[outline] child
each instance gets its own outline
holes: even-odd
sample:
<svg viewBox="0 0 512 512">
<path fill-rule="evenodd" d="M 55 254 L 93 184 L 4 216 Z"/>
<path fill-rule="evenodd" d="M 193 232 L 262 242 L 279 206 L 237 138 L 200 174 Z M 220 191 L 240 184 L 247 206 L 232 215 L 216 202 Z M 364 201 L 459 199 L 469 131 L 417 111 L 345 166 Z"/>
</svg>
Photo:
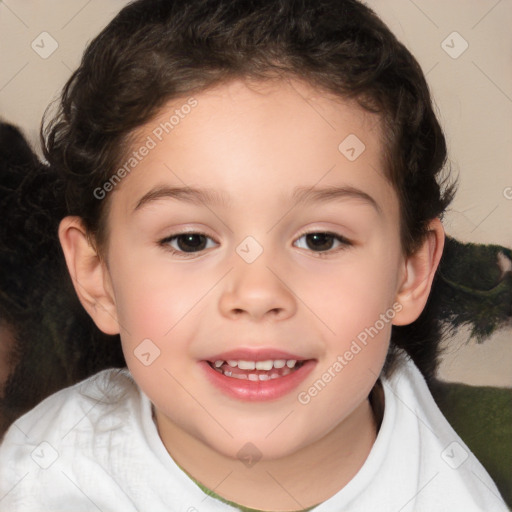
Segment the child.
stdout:
<svg viewBox="0 0 512 512">
<path fill-rule="evenodd" d="M 47 129 L 45 156 L 65 180 L 68 214 L 59 225 L 59 237 L 78 298 L 103 333 L 120 335 L 127 370 L 105 370 L 48 398 L 9 428 L 0 450 L 0 510 L 203 511 L 217 510 L 414 511 L 505 511 L 505 505 L 491 478 L 440 413 L 415 362 L 424 360 L 434 324 L 420 320 L 443 249 L 444 233 L 440 219 L 455 190 L 438 179 L 447 155 L 443 134 L 432 110 L 428 88 L 417 62 L 368 8 L 354 0 L 269 1 L 197 0 L 187 2 L 140 0 L 127 6 L 87 48 L 81 65 L 64 88 L 60 112 Z"/>
</svg>

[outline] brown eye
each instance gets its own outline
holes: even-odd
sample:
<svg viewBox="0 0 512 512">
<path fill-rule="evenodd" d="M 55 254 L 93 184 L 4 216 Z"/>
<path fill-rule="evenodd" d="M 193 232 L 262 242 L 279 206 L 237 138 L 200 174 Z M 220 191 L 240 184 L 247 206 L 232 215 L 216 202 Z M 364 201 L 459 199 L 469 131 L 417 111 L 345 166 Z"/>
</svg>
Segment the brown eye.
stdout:
<svg viewBox="0 0 512 512">
<path fill-rule="evenodd" d="M 321 253 L 329 251 L 332 252 L 336 252 L 336 249 L 342 249 L 352 245 L 348 240 L 341 236 L 334 233 L 324 232 L 312 232 L 308 233 L 304 233 L 298 240 L 304 239 L 306 244 L 298 245 L 299 247 Z"/>
<path fill-rule="evenodd" d="M 311 249 L 316 250 L 322 251 L 331 249 L 335 240 L 333 235 L 325 233 L 314 233 L 306 235 L 306 243 Z"/>
<path fill-rule="evenodd" d="M 200 233 L 183 233 L 181 234 L 173 235 L 162 240 L 160 244 L 165 246 L 169 246 L 173 252 L 182 253 L 192 253 L 201 251 L 207 248 L 207 244 L 210 237 Z"/>
</svg>

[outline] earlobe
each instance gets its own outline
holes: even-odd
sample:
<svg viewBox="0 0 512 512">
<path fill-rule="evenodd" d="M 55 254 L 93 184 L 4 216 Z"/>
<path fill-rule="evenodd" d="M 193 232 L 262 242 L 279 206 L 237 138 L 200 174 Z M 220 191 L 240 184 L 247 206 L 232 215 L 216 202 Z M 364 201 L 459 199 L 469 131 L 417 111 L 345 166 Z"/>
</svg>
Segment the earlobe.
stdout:
<svg viewBox="0 0 512 512">
<path fill-rule="evenodd" d="M 59 238 L 64 254 L 67 266 L 76 292 L 83 306 L 101 331 L 107 334 L 119 334 L 119 327 L 115 302 L 111 286 L 108 286 L 110 279 L 105 263 L 100 257 L 88 238 L 86 230 L 80 217 L 68 216 L 61 221 L 59 227 Z"/>
<path fill-rule="evenodd" d="M 443 250 L 445 237 L 444 230 L 441 222 L 437 217 L 429 223 L 428 234 L 422 245 L 413 255 L 409 256 L 405 262 L 405 270 L 403 279 L 397 294 L 396 301 L 403 307 L 396 315 L 393 322 L 394 325 L 407 325 L 413 322 L 419 317 L 425 306 L 429 295 L 434 277 L 440 261 Z"/>
</svg>

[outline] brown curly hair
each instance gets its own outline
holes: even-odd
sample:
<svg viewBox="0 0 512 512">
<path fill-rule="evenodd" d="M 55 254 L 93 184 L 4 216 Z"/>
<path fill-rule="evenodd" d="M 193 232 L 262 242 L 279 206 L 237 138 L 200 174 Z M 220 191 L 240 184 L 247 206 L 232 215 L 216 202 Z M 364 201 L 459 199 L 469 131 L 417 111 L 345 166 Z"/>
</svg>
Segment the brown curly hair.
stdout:
<svg viewBox="0 0 512 512">
<path fill-rule="evenodd" d="M 212 86 L 238 78 L 265 80 L 278 77 L 297 78 L 338 97 L 356 100 L 365 109 L 378 114 L 382 120 L 385 173 L 398 195 L 401 217 L 400 233 L 404 254 L 411 255 L 425 239 L 428 221 L 443 214 L 454 195 L 455 183 L 441 177 L 447 157 L 445 138 L 434 112 L 428 86 L 419 64 L 370 8 L 356 0 L 194 0 L 184 2 L 170 0 L 138 0 L 126 6 L 88 46 L 80 64 L 63 89 L 59 110 L 51 121 L 42 123 L 41 134 L 45 157 L 60 174 L 64 182 L 68 214 L 82 217 L 87 229 L 100 251 L 107 236 L 105 221 L 110 198 L 100 201 L 92 193 L 113 175 L 129 148 L 134 130 L 147 122 L 170 100 L 203 91 Z M 427 376 L 435 368 L 436 342 L 440 335 L 440 327 L 431 303 L 418 320 L 409 326 L 393 327 L 390 353 L 384 370 L 391 373 L 397 347 L 404 347 Z"/>
</svg>

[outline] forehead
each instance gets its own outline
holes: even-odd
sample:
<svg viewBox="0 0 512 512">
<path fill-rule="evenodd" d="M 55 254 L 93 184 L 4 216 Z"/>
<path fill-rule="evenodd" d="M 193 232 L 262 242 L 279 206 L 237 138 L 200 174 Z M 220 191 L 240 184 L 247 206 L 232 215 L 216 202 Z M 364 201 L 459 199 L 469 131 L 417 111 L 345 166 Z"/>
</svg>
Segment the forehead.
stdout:
<svg viewBox="0 0 512 512">
<path fill-rule="evenodd" d="M 396 195 L 384 175 L 380 118 L 365 111 L 355 103 L 333 96 L 302 82 L 289 80 L 266 82 L 251 82 L 236 80 L 181 99 L 175 99 L 164 106 L 152 120 L 138 129 L 124 161 L 133 160 L 133 153 L 145 147 L 144 156 L 138 158 L 128 176 L 114 191 L 114 196 L 122 195 L 127 212 L 135 208 L 143 195 L 156 186 L 204 188 L 211 191 L 211 197 L 226 206 L 261 201 L 263 196 L 271 200 L 270 193 L 279 203 L 287 198 L 297 200 L 297 189 L 345 186 L 364 190 L 372 197 L 383 212 L 396 213 Z"/>
</svg>

